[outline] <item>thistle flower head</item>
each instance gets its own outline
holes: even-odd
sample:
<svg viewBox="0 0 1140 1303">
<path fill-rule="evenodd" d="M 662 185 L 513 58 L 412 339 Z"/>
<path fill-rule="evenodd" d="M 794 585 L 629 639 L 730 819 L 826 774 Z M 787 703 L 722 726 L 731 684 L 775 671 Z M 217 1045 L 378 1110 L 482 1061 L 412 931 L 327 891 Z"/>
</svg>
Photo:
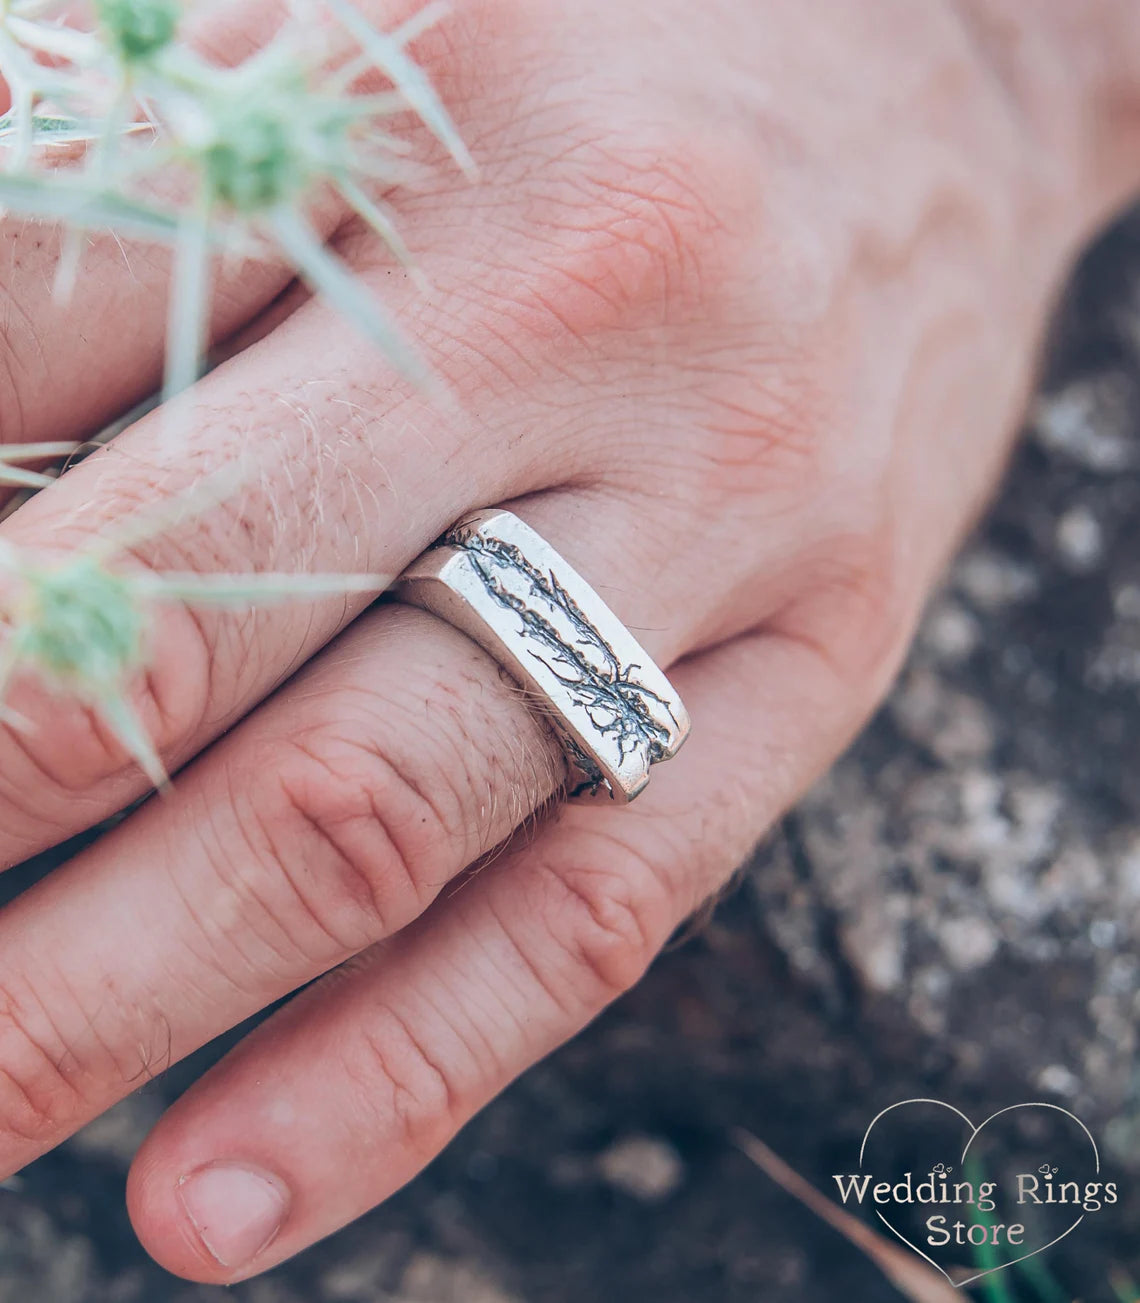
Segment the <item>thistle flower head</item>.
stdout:
<svg viewBox="0 0 1140 1303">
<path fill-rule="evenodd" d="M 308 150 L 308 130 L 295 119 L 295 106 L 304 100 L 307 89 L 304 70 L 292 61 L 259 59 L 254 65 L 234 70 L 228 77 L 223 76 L 199 104 L 202 141 L 184 146 L 184 157 L 196 157 L 209 201 L 222 204 L 243 215 L 254 215 L 296 199 L 311 184 L 316 168 Z"/>
<path fill-rule="evenodd" d="M 155 746 L 129 700 L 130 680 L 145 663 L 156 602 L 244 608 L 267 602 L 298 601 L 354 593 L 378 594 L 388 585 L 387 577 L 370 574 L 310 574 L 198 575 L 118 570 L 110 563 L 109 547 L 98 545 L 57 562 L 38 564 L 20 550 L 0 541 L 0 567 L 11 584 L 0 592 L 0 620 L 8 632 L 0 642 L 0 720 L 21 728 L 31 727 L 3 704 L 8 682 L 17 671 L 28 670 L 51 690 L 69 695 L 95 709 L 155 786 L 164 787 L 168 780 Z"/>
<path fill-rule="evenodd" d="M 171 44 L 176 35 L 181 16 L 181 5 L 178 0 L 95 0 L 95 11 L 101 30 L 123 64 L 132 65 L 147 61 Z"/>
<path fill-rule="evenodd" d="M 13 650 L 21 660 L 33 664 L 51 685 L 90 697 L 121 691 L 129 674 L 142 663 L 146 620 L 127 577 L 107 569 L 96 557 L 81 553 L 55 566 L 24 569 L 11 612 Z"/>
<path fill-rule="evenodd" d="M 310 72 L 289 50 L 270 51 L 233 69 L 219 70 L 196 93 L 192 101 L 171 106 L 179 119 L 177 156 L 200 176 L 205 202 L 251 223 L 285 205 L 302 203 L 307 192 L 321 179 L 351 172 L 354 166 L 354 128 L 365 139 L 376 114 L 370 104 L 347 97 L 324 95 L 312 88 Z"/>
<path fill-rule="evenodd" d="M 210 62 L 183 42 L 179 33 L 180 0 L 95 0 L 96 28 L 87 32 L 63 25 L 57 0 L 0 0 L 0 73 L 12 88 L 12 108 L 0 120 L 0 141 L 13 141 L 7 172 L 0 172 L 0 208 L 69 223 L 73 228 L 106 227 L 173 243 L 176 255 L 168 325 L 165 398 L 194 382 L 199 373 L 209 306 L 210 262 L 219 248 L 275 251 L 291 262 L 298 275 L 383 348 L 400 371 L 425 389 L 439 386 L 369 291 L 327 250 L 307 219 L 308 199 L 320 185 L 332 187 L 407 267 L 412 262 L 390 215 L 371 190 L 407 177 L 406 143 L 384 129 L 389 116 L 412 109 L 470 177 L 475 167 L 439 98 L 405 46 L 446 12 L 442 3 L 429 3 L 393 34 L 375 30 L 350 0 L 292 0 L 291 16 L 263 49 L 233 68 Z M 181 167 L 189 183 L 164 207 L 154 201 L 153 175 L 172 166 Z M 88 148 L 79 166 L 60 168 L 62 143 Z M 379 75 L 391 88 L 384 93 L 352 94 L 361 79 Z M 61 286 L 74 280 L 77 245 L 61 269 Z M 138 131 L 141 118 L 154 130 Z"/>
</svg>

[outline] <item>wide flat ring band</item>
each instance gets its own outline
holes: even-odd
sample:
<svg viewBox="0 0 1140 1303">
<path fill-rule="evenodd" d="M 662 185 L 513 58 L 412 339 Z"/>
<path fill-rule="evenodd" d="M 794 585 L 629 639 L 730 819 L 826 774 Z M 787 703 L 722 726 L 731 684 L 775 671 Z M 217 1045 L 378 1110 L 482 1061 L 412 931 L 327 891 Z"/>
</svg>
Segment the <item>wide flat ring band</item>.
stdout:
<svg viewBox="0 0 1140 1303">
<path fill-rule="evenodd" d="M 556 732 L 568 759 L 570 796 L 606 790 L 619 803 L 634 799 L 648 784 L 651 766 L 675 755 L 689 734 L 689 716 L 669 680 L 588 583 L 535 531 L 508 510 L 490 509 L 472 513 L 458 522 L 398 578 L 392 593 L 400 601 L 426 609 L 473 638 L 522 686 Z"/>
</svg>

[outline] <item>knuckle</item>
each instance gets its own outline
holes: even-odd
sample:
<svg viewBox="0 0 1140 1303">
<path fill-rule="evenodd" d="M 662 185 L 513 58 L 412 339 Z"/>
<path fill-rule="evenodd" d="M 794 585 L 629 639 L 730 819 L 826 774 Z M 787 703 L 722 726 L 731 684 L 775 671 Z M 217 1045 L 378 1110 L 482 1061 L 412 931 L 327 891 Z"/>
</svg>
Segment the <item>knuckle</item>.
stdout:
<svg viewBox="0 0 1140 1303">
<path fill-rule="evenodd" d="M 6 724 L 0 725 L 6 751 L 35 777 L 35 823 L 42 821 L 49 832 L 57 826 L 69 829 L 74 816 L 73 795 L 116 779 L 133 767 L 134 757 L 103 709 L 78 695 L 60 696 L 49 683 L 40 684 L 37 665 L 27 664 L 18 693 L 13 693 L 10 703 L 15 713 L 33 720 L 35 726 L 29 731 Z M 209 655 L 201 627 L 193 617 L 168 611 L 154 624 L 147 664 L 121 689 L 123 700 L 159 754 L 177 750 L 197 728 L 206 710 Z M 27 783 L 20 783 L 0 797 L 1 807 L 13 804 L 18 823 L 28 822 Z"/>
<path fill-rule="evenodd" d="M 78 1113 L 79 1093 L 68 1073 L 66 1048 L 53 1042 L 53 1038 L 35 1030 L 33 1020 L 12 995 L 0 992 L 0 1134 L 40 1146 L 53 1142 Z"/>
<path fill-rule="evenodd" d="M 49 1000 L 31 987 L 0 986 L 0 1134 L 42 1148 L 54 1143 L 86 1121 L 101 1101 L 107 1103 L 171 1066 L 173 1037 L 169 1021 L 158 1005 L 128 997 L 109 976 L 97 985 L 97 999 L 89 1006 L 58 1006 L 58 992 Z"/>
<path fill-rule="evenodd" d="M 636 985 L 663 944 L 676 920 L 672 893 L 663 876 L 648 858 L 628 845 L 595 831 L 589 838 L 577 838 L 572 855 L 549 860 L 542 865 L 548 891 L 545 902 L 546 932 L 569 958 L 583 988 L 575 994 L 591 1006 L 611 1000 Z M 552 991 L 555 998 L 565 993 Z"/>
<path fill-rule="evenodd" d="M 388 760 L 378 748 L 322 730 L 274 743 L 272 758 L 267 758 L 269 781 L 257 784 L 250 798 L 252 822 L 262 849 L 240 873 L 254 877 L 243 888 L 253 907 L 272 908 L 281 924 L 305 953 L 330 940 L 338 951 L 352 953 L 400 928 L 421 912 L 447 873 L 441 854 L 447 844 L 447 831 L 435 806 L 398 765 Z M 255 881 L 267 872 L 273 877 L 269 884 Z"/>
<path fill-rule="evenodd" d="M 511 313 L 532 342 L 562 347 L 569 338 L 584 344 L 610 331 L 673 325 L 700 317 L 717 288 L 727 284 L 738 244 L 725 176 L 729 170 L 704 143 L 689 141 L 678 128 L 605 124 L 578 127 L 575 143 L 563 149 L 555 166 L 540 168 L 541 189 L 527 196 L 528 236 L 521 252 L 517 241 L 508 242 L 522 264 L 510 267 L 511 290 L 495 297 L 496 311 Z"/>
<path fill-rule="evenodd" d="M 125 706 L 157 752 L 178 754 L 198 731 L 208 711 L 215 646 L 212 630 L 187 606 L 154 605 L 139 596 L 123 596 L 113 605 L 92 603 L 69 616 L 72 625 L 54 626 L 49 622 L 28 626 L 35 635 L 17 662 L 18 679 L 6 704 L 35 726 L 27 732 L 5 725 L 0 729 L 6 754 L 14 762 L 15 780 L 0 796 L 3 805 L 15 804 L 20 823 L 43 823 L 44 829 L 71 828 L 75 810 L 68 809 L 76 792 L 89 792 L 103 782 L 116 782 L 114 797 L 132 795 L 139 785 L 130 748 L 111 722 L 111 707 Z M 93 537 L 91 520 L 69 525 L 49 515 L 32 513 L 12 540 L 35 556 L 46 549 L 52 557 L 83 555 Z M 157 569 L 153 562 L 124 547 L 120 554 L 124 571 Z M 60 639 L 67 653 L 63 668 L 53 667 L 52 649 Z M 35 793 L 34 813 L 25 808 L 29 790 Z M 77 643 L 86 650 L 77 655 L 71 648 Z M 122 780 L 129 770 L 131 792 Z M 135 506 L 145 510 L 141 496 Z M 34 777 L 34 788 L 24 778 Z"/>
<path fill-rule="evenodd" d="M 432 1155 L 449 1139 L 466 1114 L 458 1073 L 451 1057 L 433 1053 L 427 1045 L 425 1031 L 389 1004 L 376 1012 L 367 1026 L 363 1026 L 345 1055 L 343 1066 L 346 1077 L 357 1086 L 360 1110 L 373 1121 L 371 1132 L 400 1147 L 425 1155 Z"/>
</svg>

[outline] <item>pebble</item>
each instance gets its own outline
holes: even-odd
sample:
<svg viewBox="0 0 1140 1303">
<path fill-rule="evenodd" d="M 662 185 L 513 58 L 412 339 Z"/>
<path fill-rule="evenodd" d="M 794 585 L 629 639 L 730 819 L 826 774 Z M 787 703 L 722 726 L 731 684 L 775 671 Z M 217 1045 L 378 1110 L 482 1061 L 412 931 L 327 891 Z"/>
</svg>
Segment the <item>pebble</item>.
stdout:
<svg viewBox="0 0 1140 1303">
<path fill-rule="evenodd" d="M 1036 405 L 1031 427 L 1037 439 L 1047 450 L 1089 470 L 1103 474 L 1119 472 L 1135 465 L 1136 455 L 1133 428 L 1140 403 L 1133 378 L 1125 371 L 1109 371 L 1073 382 L 1057 393 L 1043 396 Z"/>
<path fill-rule="evenodd" d="M 982 967 L 994 957 L 1000 943 L 1000 938 L 990 923 L 978 917 L 965 917 L 946 920 L 939 930 L 939 939 L 946 957 L 957 971 L 967 971 Z"/>
<path fill-rule="evenodd" d="M 675 1148 L 664 1138 L 634 1134 L 619 1140 L 597 1158 L 598 1173 L 608 1184 L 643 1202 L 649 1203 L 660 1202 L 676 1192 L 684 1182 L 685 1170 L 683 1160 Z"/>
<path fill-rule="evenodd" d="M 1071 1098 L 1080 1093 L 1082 1085 L 1079 1079 L 1069 1068 L 1059 1064 L 1051 1064 L 1041 1069 L 1036 1078 L 1036 1084 L 1042 1091 Z"/>
<path fill-rule="evenodd" d="M 954 582 L 975 604 L 984 609 L 993 610 L 1027 600 L 1036 593 L 1038 586 L 1037 576 L 1031 568 L 992 548 L 978 546 L 966 553 L 959 561 L 953 571 Z"/>
<path fill-rule="evenodd" d="M 1055 537 L 1060 559 L 1070 570 L 1083 573 L 1095 569 L 1101 560 L 1104 549 L 1104 539 L 1102 526 L 1091 510 L 1084 506 L 1074 506 L 1064 513 L 1057 524 Z"/>
</svg>

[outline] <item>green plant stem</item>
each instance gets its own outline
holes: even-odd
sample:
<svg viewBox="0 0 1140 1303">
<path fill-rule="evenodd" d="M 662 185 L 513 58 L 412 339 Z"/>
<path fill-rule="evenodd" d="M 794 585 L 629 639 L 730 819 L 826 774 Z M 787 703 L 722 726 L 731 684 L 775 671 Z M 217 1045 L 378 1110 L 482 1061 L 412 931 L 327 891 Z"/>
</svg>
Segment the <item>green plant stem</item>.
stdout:
<svg viewBox="0 0 1140 1303">
<path fill-rule="evenodd" d="M 203 352 L 207 342 L 210 289 L 211 240 L 210 229 L 211 207 L 204 192 L 194 208 L 181 219 L 175 242 L 175 257 L 168 311 L 163 401 L 167 402 L 195 383 L 199 376 Z"/>
</svg>

